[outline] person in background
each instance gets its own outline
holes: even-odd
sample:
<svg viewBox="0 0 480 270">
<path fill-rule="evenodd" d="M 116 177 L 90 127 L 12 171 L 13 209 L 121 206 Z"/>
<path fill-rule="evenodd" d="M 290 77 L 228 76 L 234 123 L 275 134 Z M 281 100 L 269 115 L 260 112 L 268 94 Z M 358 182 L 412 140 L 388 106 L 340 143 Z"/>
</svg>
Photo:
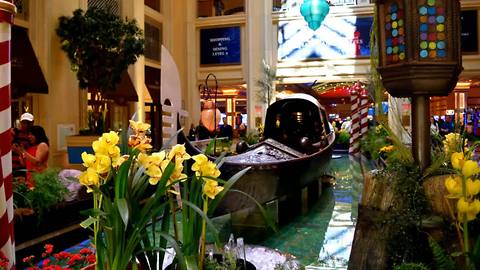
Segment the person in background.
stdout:
<svg viewBox="0 0 480 270">
<path fill-rule="evenodd" d="M 437 121 L 433 118 L 435 117 L 431 117 L 431 123 L 430 128 L 432 136 L 433 135 L 438 135 L 440 130 L 439 131 L 439 127 Z"/>
<path fill-rule="evenodd" d="M 232 126 L 228 124 L 227 119 L 225 116 L 223 119 L 223 124 L 221 128 L 220 129 L 220 137 L 229 137 L 227 138 L 232 139 L 233 135 L 233 130 Z"/>
<path fill-rule="evenodd" d="M 30 144 L 31 145 L 27 150 L 18 145 L 13 145 L 13 150 L 18 153 L 21 157 L 22 162 L 25 166 L 27 170 L 26 179 L 26 183 L 29 188 L 33 188 L 35 185 L 32 178 L 31 173 L 34 172 L 41 172 L 45 170 L 48 166 L 49 148 L 49 141 L 43 128 L 39 126 L 32 126 L 28 129 Z"/>
<path fill-rule="evenodd" d="M 350 119 L 349 115 L 343 123 L 342 122 L 341 129 L 347 131 L 349 134 L 351 130 L 351 117 Z"/>
<path fill-rule="evenodd" d="M 34 116 L 29 113 L 23 113 L 20 118 L 20 124 L 19 128 L 12 128 L 12 145 L 17 145 L 23 149 L 27 149 L 31 146 L 28 134 L 28 130 L 34 123 Z M 12 171 L 13 177 L 26 177 L 25 165 L 22 161 L 21 156 L 17 152 L 13 151 L 12 156 Z"/>
<path fill-rule="evenodd" d="M 208 129 L 202 124 L 201 119 L 199 123 L 199 124 L 196 129 L 198 139 L 200 140 L 209 139 L 211 134 L 210 133 Z"/>
<path fill-rule="evenodd" d="M 192 141 L 196 140 L 196 134 L 197 132 L 195 127 L 193 123 L 191 123 L 191 124 L 188 135 L 188 139 Z"/>
</svg>

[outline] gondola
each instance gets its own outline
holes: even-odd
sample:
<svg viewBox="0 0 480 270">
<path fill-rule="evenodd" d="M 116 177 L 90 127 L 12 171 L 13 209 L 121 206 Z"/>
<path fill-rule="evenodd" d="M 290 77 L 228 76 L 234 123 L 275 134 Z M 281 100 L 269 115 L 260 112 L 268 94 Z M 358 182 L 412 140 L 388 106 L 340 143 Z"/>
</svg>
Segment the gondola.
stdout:
<svg viewBox="0 0 480 270">
<path fill-rule="evenodd" d="M 335 137 L 334 131 L 330 129 L 324 108 L 320 104 L 314 97 L 306 94 L 293 94 L 270 105 L 267 110 L 263 140 L 256 144 L 249 147 L 243 152 L 238 148 L 243 144 L 237 145 L 237 152 L 242 152 L 237 155 L 224 157 L 224 162 L 220 169 L 222 179 L 227 179 L 239 171 L 247 167 L 252 168 L 238 180 L 232 188 L 247 193 L 260 203 L 266 203 L 284 197 L 296 194 L 312 182 L 317 181 L 325 172 L 326 166 L 331 159 Z M 216 215 L 224 214 L 255 206 L 253 201 L 241 193 L 231 192 L 224 197 L 216 211 Z M 202 152 L 190 142 L 181 131 L 178 138 L 178 143 L 184 143 L 187 149 L 192 155 Z"/>
</svg>

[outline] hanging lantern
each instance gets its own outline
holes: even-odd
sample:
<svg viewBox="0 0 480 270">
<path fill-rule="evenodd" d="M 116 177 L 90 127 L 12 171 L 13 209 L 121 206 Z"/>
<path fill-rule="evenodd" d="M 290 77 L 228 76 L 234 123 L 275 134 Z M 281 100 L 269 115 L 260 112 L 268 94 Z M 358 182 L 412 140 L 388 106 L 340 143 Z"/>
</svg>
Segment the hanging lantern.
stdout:
<svg viewBox="0 0 480 270">
<path fill-rule="evenodd" d="M 303 16 L 311 29 L 314 30 L 318 29 L 325 18 L 329 12 L 330 8 L 328 3 L 324 0 L 304 0 L 304 1 L 300 8 L 300 12 L 302 16 Z"/>
<path fill-rule="evenodd" d="M 207 100 L 204 105 L 204 107 L 201 113 L 201 119 L 202 125 L 206 127 L 207 128 L 209 132 L 214 132 L 216 129 L 220 121 L 221 113 L 215 106 L 214 102 L 211 100 Z"/>
</svg>

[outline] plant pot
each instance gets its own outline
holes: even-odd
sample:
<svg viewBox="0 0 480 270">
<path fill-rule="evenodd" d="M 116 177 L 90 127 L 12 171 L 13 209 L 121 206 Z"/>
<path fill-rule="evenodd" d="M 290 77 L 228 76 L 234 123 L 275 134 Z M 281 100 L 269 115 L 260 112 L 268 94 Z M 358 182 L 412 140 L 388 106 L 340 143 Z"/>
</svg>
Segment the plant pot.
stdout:
<svg viewBox="0 0 480 270">
<path fill-rule="evenodd" d="M 236 262 L 236 269 L 239 270 L 256 270 L 256 266 L 246 260 L 245 264 L 243 259 L 237 259 Z M 177 265 L 175 261 L 171 264 L 166 266 L 165 269 L 166 270 L 173 270 L 177 269 Z M 213 257 L 218 263 L 221 263 L 223 259 L 223 258 L 222 254 L 214 254 Z"/>
</svg>

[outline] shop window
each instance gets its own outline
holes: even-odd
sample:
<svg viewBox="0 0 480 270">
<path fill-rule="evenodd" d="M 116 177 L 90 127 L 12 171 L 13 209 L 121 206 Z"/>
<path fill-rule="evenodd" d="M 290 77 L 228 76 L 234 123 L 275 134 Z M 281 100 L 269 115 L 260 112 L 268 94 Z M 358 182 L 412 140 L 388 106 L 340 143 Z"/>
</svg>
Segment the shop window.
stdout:
<svg viewBox="0 0 480 270">
<path fill-rule="evenodd" d="M 160 50 L 162 42 L 162 28 L 161 26 L 159 27 L 155 25 L 145 22 L 145 57 L 152 60 L 159 61 L 160 61 L 161 55 L 161 50 Z"/>
<path fill-rule="evenodd" d="M 217 16 L 230 15 L 239 13 L 243 13 L 245 10 L 245 0 L 197 0 L 197 13 L 198 17 L 206 17 Z"/>
<path fill-rule="evenodd" d="M 29 9 L 29 0 L 14 0 L 13 2 L 17 9 L 17 13 L 15 15 L 15 19 L 19 19 L 23 20 L 28 21 Z"/>
<path fill-rule="evenodd" d="M 96 7 L 110 12 L 116 15 L 120 16 L 120 5 L 119 0 L 88 0 L 88 7 Z"/>
<path fill-rule="evenodd" d="M 144 0 L 144 4 L 149 7 L 159 12 L 161 12 L 161 1 L 159 0 Z"/>
</svg>

